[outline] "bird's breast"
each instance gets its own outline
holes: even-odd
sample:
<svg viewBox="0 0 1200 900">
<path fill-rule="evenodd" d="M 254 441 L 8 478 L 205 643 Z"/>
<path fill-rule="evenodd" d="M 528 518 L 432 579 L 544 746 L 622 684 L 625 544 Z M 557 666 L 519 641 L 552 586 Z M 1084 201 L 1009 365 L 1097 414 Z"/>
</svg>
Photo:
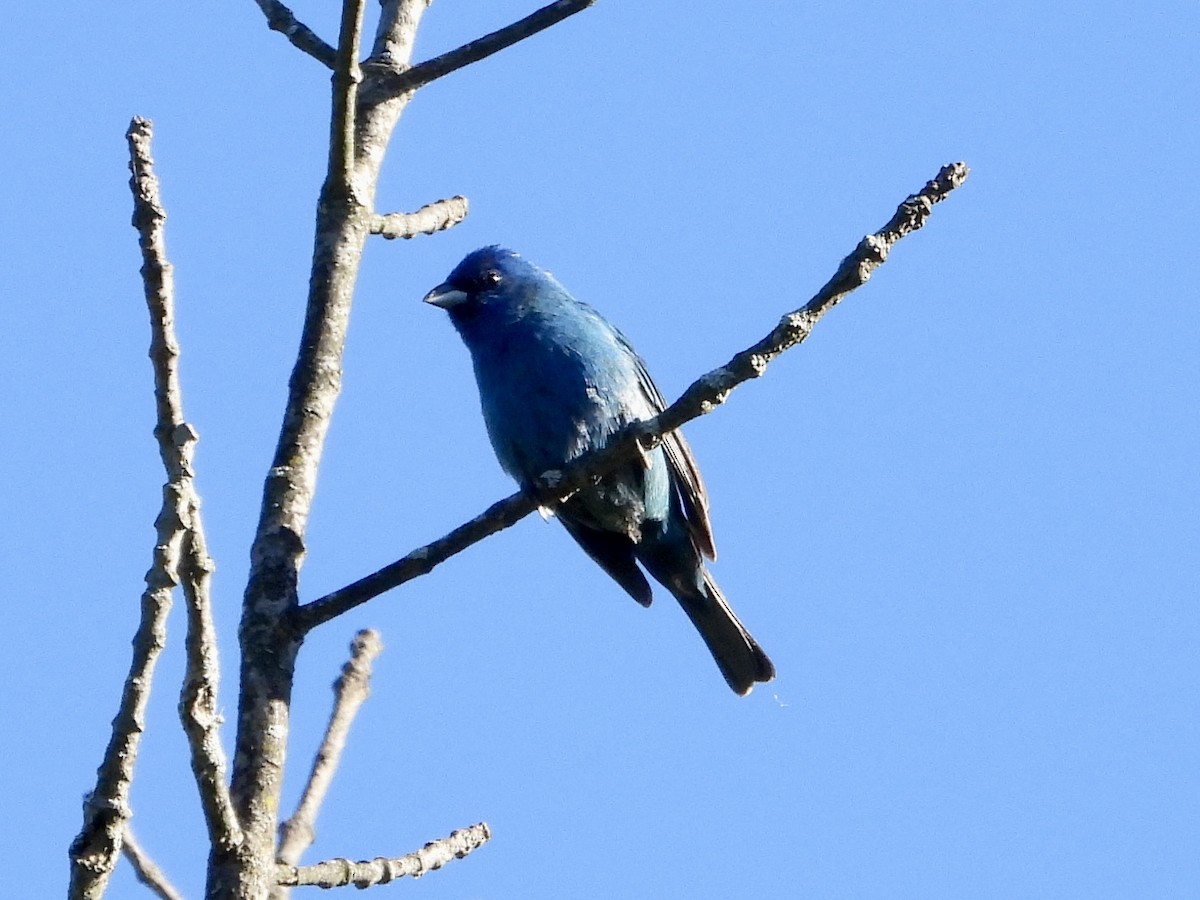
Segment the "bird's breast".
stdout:
<svg viewBox="0 0 1200 900">
<path fill-rule="evenodd" d="M 480 323 L 478 333 L 465 337 L 471 350 L 486 426 L 501 465 L 520 482 L 526 483 L 549 469 L 558 468 L 590 449 L 604 445 L 610 436 L 631 422 L 652 414 L 638 385 L 637 363 L 607 326 L 572 305 L 550 312 L 528 309 Z"/>
</svg>

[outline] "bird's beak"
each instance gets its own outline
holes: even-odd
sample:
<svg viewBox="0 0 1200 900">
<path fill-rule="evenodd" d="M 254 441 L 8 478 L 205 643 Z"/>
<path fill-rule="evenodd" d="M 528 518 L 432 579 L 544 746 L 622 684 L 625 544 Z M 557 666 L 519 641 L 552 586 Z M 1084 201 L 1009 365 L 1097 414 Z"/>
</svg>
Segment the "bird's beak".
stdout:
<svg viewBox="0 0 1200 900">
<path fill-rule="evenodd" d="M 469 298 L 467 293 L 452 287 L 448 284 L 444 283 L 431 290 L 424 298 L 424 302 L 448 310 L 464 302 Z"/>
</svg>

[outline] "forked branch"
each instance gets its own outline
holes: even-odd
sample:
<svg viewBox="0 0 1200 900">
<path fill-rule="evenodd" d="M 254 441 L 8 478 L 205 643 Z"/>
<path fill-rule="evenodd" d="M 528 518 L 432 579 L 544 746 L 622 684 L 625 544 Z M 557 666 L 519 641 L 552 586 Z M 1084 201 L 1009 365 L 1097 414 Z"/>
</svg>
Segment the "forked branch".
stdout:
<svg viewBox="0 0 1200 900">
<path fill-rule="evenodd" d="M 383 74 L 372 84 L 372 96 L 397 96 L 417 89 L 454 71 L 481 60 L 532 36 L 595 4 L 598 0 L 556 0 L 522 19 L 507 26 L 438 56 L 415 65 L 402 71 Z"/>
<path fill-rule="evenodd" d="M 151 325 L 151 347 L 156 413 L 155 435 L 167 477 L 161 510 L 156 520 L 157 540 L 142 599 L 142 616 L 134 641 L 134 654 L 108 747 L 98 772 L 97 785 L 85 801 L 83 829 L 72 844 L 70 898 L 102 897 L 126 834 L 130 812 L 128 798 L 157 657 L 165 644 L 166 624 L 174 587 L 182 581 L 190 608 L 198 593 L 207 598 L 207 572 L 212 569 L 206 553 L 193 480 L 192 461 L 197 435 L 184 418 L 177 363 L 179 350 L 174 330 L 174 275 L 165 250 L 165 213 L 151 155 L 152 124 L 141 117 L 133 119 L 127 132 L 134 203 L 133 223 L 138 232 L 143 261 L 141 272 Z M 202 790 L 202 800 L 212 835 L 235 841 L 239 830 L 226 794 L 219 739 L 206 743 L 207 734 L 192 742 L 194 767 L 199 780 L 202 765 L 214 774 L 212 790 Z M 210 720 L 215 733 L 215 646 L 210 657 L 213 669 L 193 668 L 194 614 L 189 612 L 189 663 L 185 694 L 194 687 L 198 709 L 214 711 Z"/>
<path fill-rule="evenodd" d="M 192 764 L 211 840 L 219 846 L 235 846 L 240 840 L 240 830 L 226 787 L 226 762 L 219 731 L 221 721 L 218 698 L 219 670 L 216 635 L 212 616 L 210 587 L 213 564 L 207 553 L 193 463 L 198 435 L 183 417 L 182 391 L 178 371 L 179 345 L 174 329 L 174 299 L 172 269 L 166 258 L 164 232 L 165 214 L 151 152 L 152 126 L 148 120 L 134 119 L 129 131 L 136 222 L 145 260 L 142 271 L 151 315 L 152 337 L 150 356 L 154 367 L 158 423 L 155 430 L 165 468 L 181 497 L 178 512 L 184 533 L 175 579 L 182 585 L 187 611 L 186 655 L 188 660 L 178 708 L 191 751 Z"/>
<path fill-rule="evenodd" d="M 335 66 L 328 169 L 317 206 L 312 261 L 303 326 L 279 436 L 265 482 L 238 632 L 241 649 L 237 735 L 230 791 L 245 837 L 232 852 L 216 846 L 209 858 L 207 895 L 264 900 L 275 887 L 278 811 L 286 758 L 295 664 L 302 638 L 289 627 L 288 611 L 297 603 L 298 576 L 306 555 L 306 532 L 326 437 L 342 383 L 344 350 L 355 286 L 370 225 L 378 176 L 393 128 L 405 106 L 406 97 L 382 103 L 364 102 L 359 91 L 361 34 L 365 0 L 342 0 L 341 29 Z M 399 68 L 408 64 L 413 40 L 429 0 L 388 0 L 380 5 L 380 30 L 387 35 L 389 61 Z"/>
</svg>

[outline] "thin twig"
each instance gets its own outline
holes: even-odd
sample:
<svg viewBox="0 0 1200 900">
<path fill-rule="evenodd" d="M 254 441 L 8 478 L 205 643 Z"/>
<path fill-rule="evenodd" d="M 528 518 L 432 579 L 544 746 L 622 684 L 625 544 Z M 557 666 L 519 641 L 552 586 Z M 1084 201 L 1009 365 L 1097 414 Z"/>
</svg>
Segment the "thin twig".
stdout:
<svg viewBox="0 0 1200 900">
<path fill-rule="evenodd" d="M 211 576 L 216 567 L 207 552 L 198 498 L 190 474 L 185 484 L 188 494 L 185 521 L 189 530 L 180 569 L 182 589 L 186 605 L 188 626 L 185 641 L 187 663 L 178 709 L 191 754 L 191 762 L 211 840 L 214 844 L 231 848 L 241 842 L 242 834 L 227 786 L 227 762 L 220 732 L 223 721 L 219 704 L 219 653 L 211 599 Z"/>
<path fill-rule="evenodd" d="M 335 859 L 304 867 L 278 865 L 276 871 L 279 884 L 287 886 L 315 885 L 324 888 L 352 885 L 361 889 L 380 884 L 386 884 L 403 876 L 417 877 L 441 867 L 453 859 L 461 859 L 487 842 L 492 835 L 486 823 L 479 823 L 465 829 L 453 831 L 447 838 L 427 843 L 422 849 L 398 858 L 380 858 L 355 863 L 345 859 Z"/>
<path fill-rule="evenodd" d="M 534 35 L 595 4 L 598 0 L 557 0 L 526 17 L 505 27 L 436 57 L 415 65 L 402 71 L 382 74 L 371 85 L 371 96 L 397 96 L 417 89 L 460 68 L 483 59 Z"/>
<path fill-rule="evenodd" d="M 124 836 L 122 847 L 123 854 L 133 867 L 138 881 L 142 883 L 161 900 L 183 900 L 183 895 L 176 889 L 158 866 L 140 845 L 128 824 Z"/>
<path fill-rule="evenodd" d="M 254 0 L 267 18 L 268 27 L 285 35 L 294 46 L 311 56 L 329 68 L 333 69 L 336 59 L 336 50 L 323 40 L 312 30 L 297 19 L 290 8 L 277 0 Z"/>
<path fill-rule="evenodd" d="M 120 852 L 130 814 L 129 794 L 138 754 L 157 659 L 166 643 L 166 622 L 171 605 L 184 529 L 181 523 L 185 502 L 177 484 L 168 483 L 163 490 L 163 504 L 155 522 L 157 532 L 152 565 L 146 575 L 146 588 L 141 597 L 141 617 L 133 639 L 132 658 L 107 748 L 97 772 L 96 785 L 84 799 L 82 828 L 70 846 L 71 873 L 69 895 L 72 900 L 91 900 L 102 897 Z"/>
<path fill-rule="evenodd" d="M 833 277 L 801 308 L 784 316 L 776 327 L 759 342 L 734 356 L 727 364 L 697 379 L 677 401 L 657 416 L 629 427 L 606 447 L 580 457 L 560 471 L 544 472 L 533 491 L 516 493 L 492 505 L 480 515 L 437 540 L 351 584 L 300 607 L 293 612 L 294 626 L 304 632 L 432 569 L 445 560 L 490 535 L 508 527 L 541 506 L 551 507 L 632 455 L 661 442 L 661 436 L 718 407 L 735 386 L 763 374 L 768 364 L 784 351 L 804 341 L 822 315 L 867 281 L 873 271 L 885 261 L 891 248 L 899 239 L 923 226 L 934 206 L 967 179 L 968 169 L 962 162 L 946 166 L 919 193 L 906 198 L 890 221 L 877 232 L 863 238 L 853 252 L 843 260 Z"/>
<path fill-rule="evenodd" d="M 371 220 L 371 233 L 382 235 L 386 239 L 404 238 L 409 239 L 419 234 L 430 234 L 451 228 L 465 219 L 469 209 L 467 198 L 459 195 L 450 198 L 439 200 L 424 206 L 412 213 L 396 213 L 373 216 Z"/>
<path fill-rule="evenodd" d="M 744 382 L 761 376 L 769 363 L 785 351 L 805 340 L 819 319 L 853 291 L 866 283 L 876 268 L 885 262 L 893 246 L 902 238 L 920 229 L 931 215 L 933 207 L 966 181 L 970 171 L 964 162 L 945 165 L 921 191 L 908 197 L 880 230 L 863 238 L 855 249 L 845 257 L 832 277 L 805 306 L 782 317 L 778 325 L 759 342 L 735 355 L 728 363 L 697 380 L 665 411 L 635 428 L 646 438 L 667 433 L 723 403 L 732 389 Z"/>
<path fill-rule="evenodd" d="M 333 685 L 335 697 L 332 713 L 321 745 L 316 755 L 309 778 L 295 813 L 281 827 L 281 838 L 276 860 L 282 864 L 295 866 L 314 839 L 316 818 L 340 761 L 349 730 L 359 709 L 370 693 L 370 679 L 373 661 L 383 649 L 378 633 L 368 628 L 357 633 L 351 644 L 351 655 Z M 281 886 L 272 894 L 273 900 L 282 900 L 288 896 L 289 889 Z"/>
</svg>

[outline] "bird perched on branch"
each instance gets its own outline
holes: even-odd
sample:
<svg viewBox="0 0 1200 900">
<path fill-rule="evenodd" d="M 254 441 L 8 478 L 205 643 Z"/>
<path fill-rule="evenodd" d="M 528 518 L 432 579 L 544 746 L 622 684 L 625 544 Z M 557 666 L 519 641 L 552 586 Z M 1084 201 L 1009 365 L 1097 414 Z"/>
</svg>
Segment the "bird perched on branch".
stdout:
<svg viewBox="0 0 1200 900">
<path fill-rule="evenodd" d="M 491 245 L 469 254 L 424 301 L 446 310 L 471 354 L 488 432 L 501 466 L 525 489 L 543 473 L 557 469 L 590 450 L 602 447 L 627 425 L 654 416 L 667 406 L 641 361 L 624 336 L 591 307 L 574 299 L 554 277 L 507 249 Z M 673 432 L 642 458 L 635 458 L 560 504 L 554 513 L 572 537 L 626 591 L 643 606 L 650 606 L 653 592 L 639 565 L 673 594 L 703 638 L 730 687 L 740 695 L 775 676 L 772 663 L 736 617 L 702 561 L 715 556 L 705 489 L 690 449 L 680 432 Z"/>
</svg>

